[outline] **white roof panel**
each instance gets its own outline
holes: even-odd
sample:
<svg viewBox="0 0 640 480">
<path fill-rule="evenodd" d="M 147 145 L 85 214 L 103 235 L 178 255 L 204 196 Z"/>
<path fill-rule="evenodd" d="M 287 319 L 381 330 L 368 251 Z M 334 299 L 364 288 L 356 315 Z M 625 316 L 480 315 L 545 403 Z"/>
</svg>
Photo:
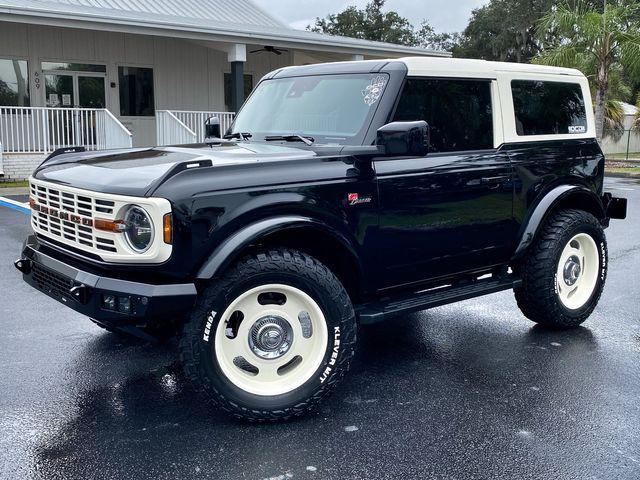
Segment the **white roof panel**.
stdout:
<svg viewBox="0 0 640 480">
<path fill-rule="evenodd" d="M 398 59 L 406 64 L 408 69 L 408 75 L 427 75 L 460 76 L 490 78 L 495 78 L 498 73 L 521 73 L 566 75 L 583 77 L 584 76 L 579 70 L 567 68 L 546 66 L 541 65 L 468 59 L 416 57 L 407 57 Z"/>
</svg>

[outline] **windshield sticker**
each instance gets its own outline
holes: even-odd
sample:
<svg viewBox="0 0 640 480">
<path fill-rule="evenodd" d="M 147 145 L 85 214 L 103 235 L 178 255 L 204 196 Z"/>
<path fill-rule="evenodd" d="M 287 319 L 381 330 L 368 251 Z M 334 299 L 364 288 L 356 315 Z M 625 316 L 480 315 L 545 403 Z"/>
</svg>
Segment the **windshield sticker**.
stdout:
<svg viewBox="0 0 640 480">
<path fill-rule="evenodd" d="M 372 79 L 371 82 L 362 92 L 364 102 L 369 106 L 371 106 L 378 101 L 383 91 L 385 84 L 385 77 L 381 75 Z"/>
</svg>

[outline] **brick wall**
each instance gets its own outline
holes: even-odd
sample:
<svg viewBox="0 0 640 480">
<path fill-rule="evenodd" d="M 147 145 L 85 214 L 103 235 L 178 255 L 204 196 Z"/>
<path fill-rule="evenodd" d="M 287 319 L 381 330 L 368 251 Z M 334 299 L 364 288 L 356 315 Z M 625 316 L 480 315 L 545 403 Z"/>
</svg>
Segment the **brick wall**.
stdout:
<svg viewBox="0 0 640 480">
<path fill-rule="evenodd" d="M 0 178 L 0 182 L 5 181 L 11 181 L 27 179 L 35 168 L 46 158 L 47 154 L 10 154 L 4 153 L 2 159 L 4 177 Z"/>
</svg>

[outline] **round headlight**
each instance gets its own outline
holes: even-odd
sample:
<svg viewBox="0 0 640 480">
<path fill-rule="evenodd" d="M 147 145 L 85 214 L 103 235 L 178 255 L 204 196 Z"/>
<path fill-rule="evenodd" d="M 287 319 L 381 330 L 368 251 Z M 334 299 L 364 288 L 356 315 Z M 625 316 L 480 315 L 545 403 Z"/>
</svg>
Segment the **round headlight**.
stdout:
<svg viewBox="0 0 640 480">
<path fill-rule="evenodd" d="M 125 236 L 130 247 L 137 252 L 141 253 L 147 250 L 150 246 L 154 237 L 154 227 L 150 216 L 143 208 L 134 205 L 128 209 L 124 217 L 124 221 L 127 227 L 125 231 Z"/>
</svg>

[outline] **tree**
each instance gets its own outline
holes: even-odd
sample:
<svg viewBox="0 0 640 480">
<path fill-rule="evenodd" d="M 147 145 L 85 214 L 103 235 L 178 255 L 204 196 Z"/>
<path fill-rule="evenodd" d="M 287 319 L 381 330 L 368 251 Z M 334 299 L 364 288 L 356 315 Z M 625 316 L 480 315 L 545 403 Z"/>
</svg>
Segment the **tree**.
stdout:
<svg viewBox="0 0 640 480">
<path fill-rule="evenodd" d="M 535 23 L 556 4 L 556 0 L 491 0 L 488 4 L 472 11 L 472 15 L 468 25 L 462 33 L 460 44 L 454 51 L 454 56 L 500 61 L 527 62 L 540 52 L 541 44 L 535 34 Z"/>
<path fill-rule="evenodd" d="M 391 11 L 386 13 L 382 11 L 386 0 L 372 0 L 363 10 L 352 6 L 337 14 L 331 14 L 324 18 L 316 18 L 314 25 L 306 28 L 311 31 L 362 39 L 406 45 L 414 45 L 418 44 L 412 24 L 405 18 L 400 16 L 397 12 Z"/>
<path fill-rule="evenodd" d="M 425 20 L 422 23 L 419 29 L 415 34 L 416 42 L 421 46 L 428 49 L 453 52 L 457 49 L 461 41 L 461 37 L 459 33 L 456 32 L 452 33 L 437 33 L 429 23 Z"/>
<path fill-rule="evenodd" d="M 600 10 L 594 9 L 594 3 L 576 0 L 573 5 L 565 4 L 559 5 L 542 18 L 538 25 L 537 36 L 545 45 L 545 50 L 535 59 L 539 63 L 560 66 L 576 67 L 588 73 L 593 72 L 591 76 L 596 93 L 595 99 L 596 135 L 598 139 L 602 139 L 604 129 L 607 98 L 607 92 L 610 87 L 610 77 L 612 69 L 622 66 L 628 74 L 636 76 L 640 74 L 640 5 L 637 1 L 621 0 L 611 0 Z M 549 40 L 551 34 L 553 38 Z"/>
</svg>

